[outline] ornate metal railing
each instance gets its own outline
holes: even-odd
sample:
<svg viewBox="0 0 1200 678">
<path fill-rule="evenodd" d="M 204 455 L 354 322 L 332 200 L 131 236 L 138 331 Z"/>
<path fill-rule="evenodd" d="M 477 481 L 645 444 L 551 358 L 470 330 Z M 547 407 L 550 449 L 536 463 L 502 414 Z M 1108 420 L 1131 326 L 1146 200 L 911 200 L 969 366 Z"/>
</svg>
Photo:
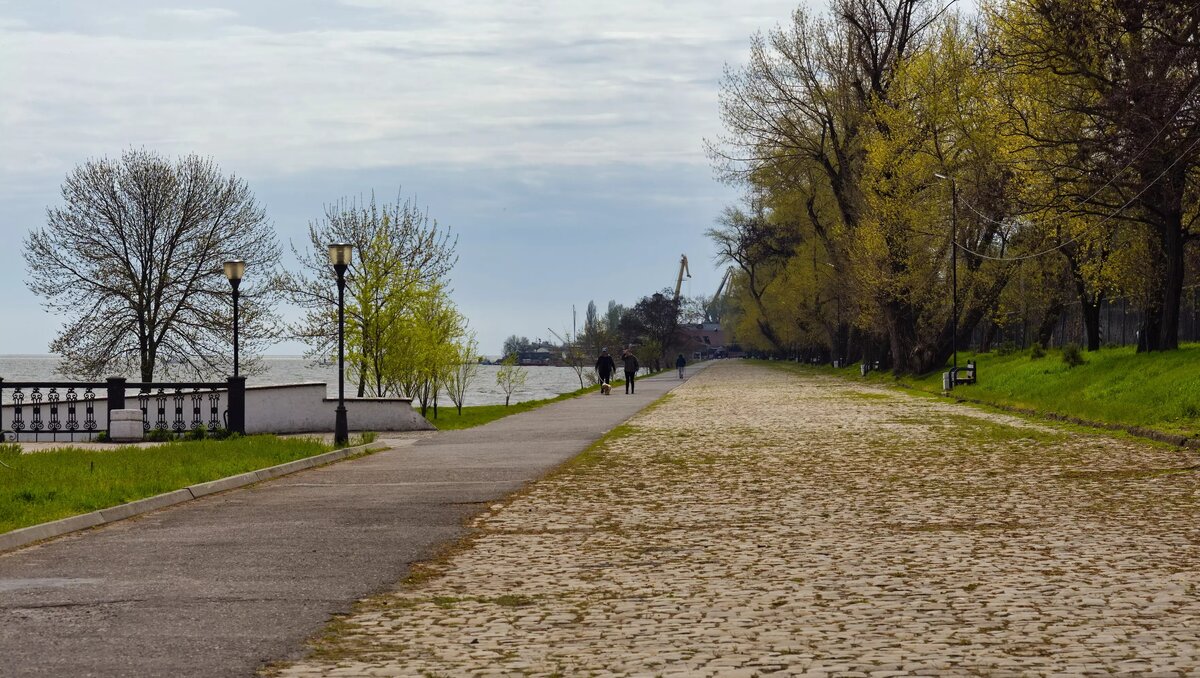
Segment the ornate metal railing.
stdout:
<svg viewBox="0 0 1200 678">
<path fill-rule="evenodd" d="M 245 377 L 236 377 L 223 382 L 128 382 L 122 378 L 111 378 L 104 382 L 6 382 L 0 378 L 0 404 L 6 389 L 11 391 L 9 406 L 0 405 L 0 440 L 19 440 L 23 435 L 36 441 L 45 435 L 56 441 L 61 434 L 73 441 L 78 435 L 90 439 L 107 430 L 108 412 L 126 408 L 127 393 L 133 390 L 142 415 L 144 431 L 168 431 L 179 436 L 203 427 L 210 429 L 224 428 L 241 433 L 245 431 Z M 106 415 L 103 426 L 96 415 L 96 393 L 104 391 Z M 5 421 L 5 410 L 12 411 Z M 226 409 L 220 408 L 224 396 Z"/>
</svg>

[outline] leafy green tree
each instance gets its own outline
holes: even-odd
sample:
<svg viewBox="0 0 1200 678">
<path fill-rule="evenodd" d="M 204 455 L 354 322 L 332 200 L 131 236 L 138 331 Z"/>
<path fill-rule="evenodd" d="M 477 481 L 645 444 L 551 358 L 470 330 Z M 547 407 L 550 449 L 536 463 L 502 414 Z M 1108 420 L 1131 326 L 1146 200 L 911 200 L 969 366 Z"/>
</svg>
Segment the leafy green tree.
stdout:
<svg viewBox="0 0 1200 678">
<path fill-rule="evenodd" d="M 653 344 L 656 352 L 646 357 L 657 362 L 661 361 L 665 352 L 677 345 L 679 338 L 679 305 L 669 289 L 640 299 L 622 318 L 620 330 L 627 344 L 638 343 Z"/>
<path fill-rule="evenodd" d="M 469 386 L 477 377 L 479 365 L 478 344 L 474 332 L 467 331 L 453 347 L 453 353 L 454 363 L 447 374 L 445 389 L 460 416 Z"/>
<path fill-rule="evenodd" d="M 503 342 L 502 355 L 504 357 L 534 350 L 535 345 L 528 337 L 515 335 L 511 335 Z"/>
<path fill-rule="evenodd" d="M 1179 312 L 1185 271 L 1185 247 L 1195 234 L 1197 179 L 1200 163 L 1200 29 L 1195 2 L 1096 2 L 1092 0 L 997 0 L 984 5 L 996 39 L 992 45 L 1013 89 L 1014 132 L 1038 153 L 1035 168 L 1045 176 L 1043 205 L 1079 218 L 1082 227 L 1063 241 L 1093 248 L 1116 242 L 1118 255 L 1140 250 L 1147 258 L 1143 266 L 1125 266 L 1128 274 L 1145 277 L 1146 303 L 1139 350 L 1164 350 L 1178 347 Z M 1086 266 L 1097 258 L 1088 256 L 1075 263 L 1086 281 Z"/>
<path fill-rule="evenodd" d="M 283 274 L 281 284 L 291 302 L 306 310 L 302 319 L 291 327 L 292 335 L 310 345 L 309 357 L 327 359 L 333 356 L 337 345 L 337 293 L 335 273 L 328 262 L 327 246 L 337 241 L 354 244 L 354 254 L 347 273 L 347 302 L 346 335 L 353 354 L 348 371 L 358 386 L 359 397 L 390 395 L 385 371 L 397 344 L 388 336 L 411 319 L 413 305 L 432 289 L 444 285 L 457 260 L 455 238 L 409 200 L 379 206 L 373 194 L 367 203 L 344 199 L 327 207 L 322 219 L 308 224 L 308 250 L 293 249 L 301 270 Z"/>
<path fill-rule="evenodd" d="M 436 418 L 439 395 L 451 379 L 460 358 L 459 344 L 466 332 L 465 320 L 458 312 L 443 289 L 437 286 L 428 294 L 423 296 L 415 311 L 417 321 L 415 325 L 419 334 L 415 342 L 419 359 L 416 364 L 416 382 L 415 395 L 420 401 L 421 412 L 424 417 L 431 404 Z M 394 375 L 398 381 L 404 378 L 399 375 Z"/>
</svg>

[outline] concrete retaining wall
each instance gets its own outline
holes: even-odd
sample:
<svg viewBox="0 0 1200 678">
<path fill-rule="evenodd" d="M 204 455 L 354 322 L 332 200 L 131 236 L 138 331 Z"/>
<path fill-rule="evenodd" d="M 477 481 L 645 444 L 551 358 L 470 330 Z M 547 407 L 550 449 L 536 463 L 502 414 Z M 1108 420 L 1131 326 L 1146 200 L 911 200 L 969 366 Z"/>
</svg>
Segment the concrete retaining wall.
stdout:
<svg viewBox="0 0 1200 678">
<path fill-rule="evenodd" d="M 326 397 L 327 388 L 323 383 L 246 388 L 246 433 L 285 433 L 327 431 L 333 430 L 337 400 Z M 386 431 L 428 430 L 434 428 L 413 409 L 411 399 L 391 398 L 371 398 L 367 399 L 346 399 L 347 416 L 350 430 Z"/>
</svg>

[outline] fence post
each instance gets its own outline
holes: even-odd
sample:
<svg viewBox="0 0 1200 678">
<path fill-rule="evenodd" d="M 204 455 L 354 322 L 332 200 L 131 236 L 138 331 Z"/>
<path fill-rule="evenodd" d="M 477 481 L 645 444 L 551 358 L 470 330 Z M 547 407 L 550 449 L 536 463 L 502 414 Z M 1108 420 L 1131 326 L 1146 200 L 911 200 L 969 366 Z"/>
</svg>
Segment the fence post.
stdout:
<svg viewBox="0 0 1200 678">
<path fill-rule="evenodd" d="M 122 377 L 109 377 L 107 380 L 107 389 L 106 404 L 107 412 L 110 416 L 113 410 L 125 409 L 126 378 Z M 111 415 L 109 419 L 111 422 Z"/>
<path fill-rule="evenodd" d="M 228 377 L 228 430 L 245 436 L 245 390 L 246 376 Z"/>
</svg>

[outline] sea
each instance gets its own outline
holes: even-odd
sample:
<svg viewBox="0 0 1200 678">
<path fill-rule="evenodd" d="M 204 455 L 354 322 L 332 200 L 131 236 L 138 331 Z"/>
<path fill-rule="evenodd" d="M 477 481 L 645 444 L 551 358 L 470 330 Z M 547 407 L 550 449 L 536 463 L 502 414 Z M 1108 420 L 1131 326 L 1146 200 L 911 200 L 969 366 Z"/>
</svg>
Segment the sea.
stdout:
<svg viewBox="0 0 1200 678">
<path fill-rule="evenodd" d="M 337 397 L 337 364 L 322 365 L 300 356 L 266 356 L 262 358 L 263 373 L 247 375 L 247 386 L 256 386 L 324 382 L 329 397 Z M 525 386 L 513 394 L 511 403 L 548 398 L 580 388 L 580 382 L 574 370 L 568 367 L 528 366 Z M 24 381 L 66 381 L 71 379 L 57 372 L 59 358 L 54 355 L 0 355 L 0 378 L 7 382 Z M 505 394 L 495 382 L 499 366 L 481 364 L 465 398 L 465 405 L 487 405 L 504 403 Z M 354 385 L 347 379 L 346 388 L 347 397 L 353 397 L 356 392 Z M 450 399 L 444 395 L 438 399 L 441 406 L 451 406 Z M 137 375 L 125 375 L 132 381 L 139 380 Z M 7 393 L 2 402 L 8 402 Z"/>
</svg>

